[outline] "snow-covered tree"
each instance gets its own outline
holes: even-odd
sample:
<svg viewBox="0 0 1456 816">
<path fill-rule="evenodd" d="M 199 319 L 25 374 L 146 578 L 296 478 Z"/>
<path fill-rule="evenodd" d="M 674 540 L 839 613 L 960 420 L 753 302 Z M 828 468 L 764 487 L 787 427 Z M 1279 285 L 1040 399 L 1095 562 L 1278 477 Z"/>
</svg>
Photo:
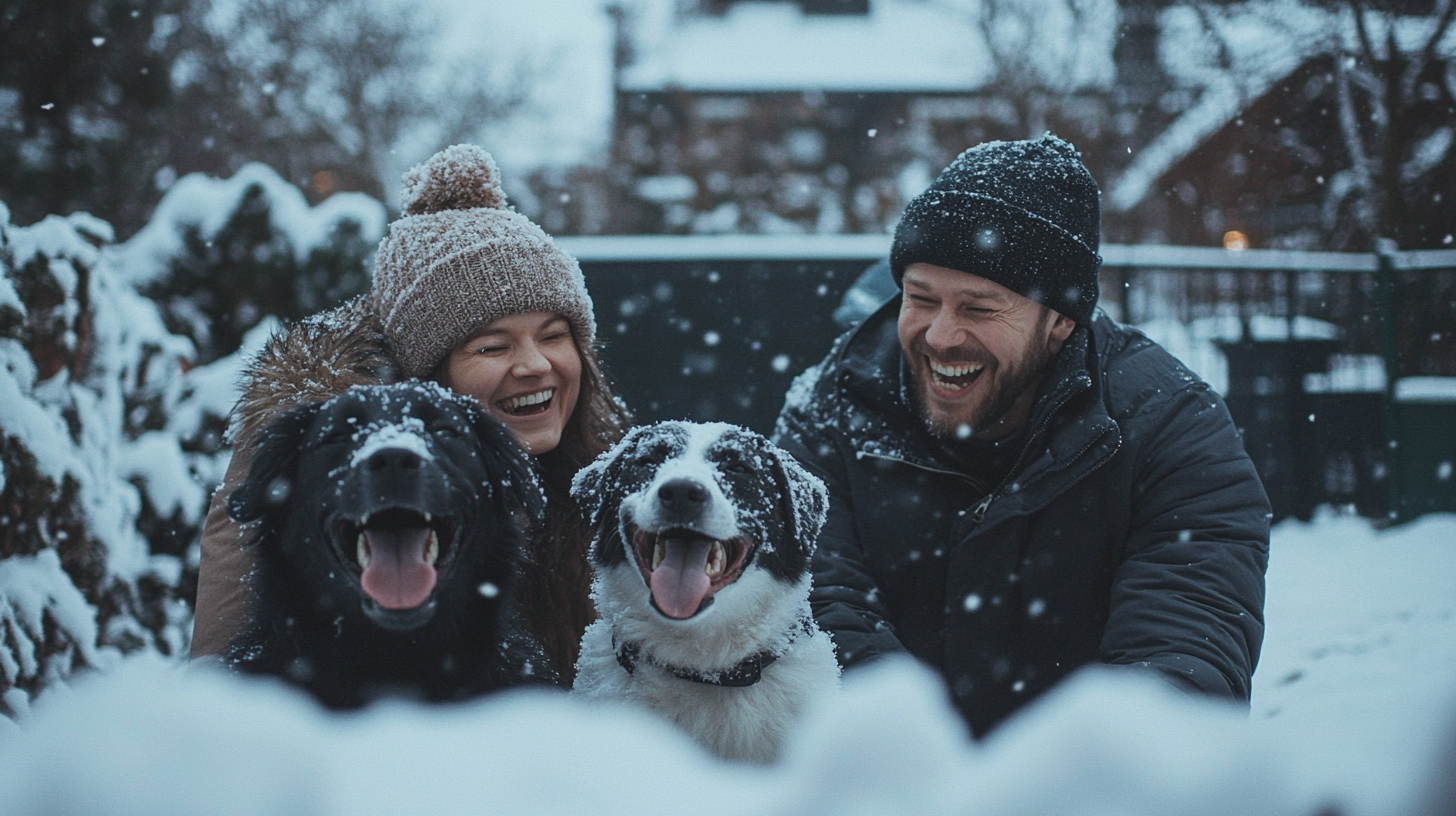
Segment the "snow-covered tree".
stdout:
<svg viewBox="0 0 1456 816">
<path fill-rule="evenodd" d="M 1118 73 L 1112 55 L 1118 38 L 1119 10 L 1117 0 L 940 0 L 964 8 L 983 33 L 994 63 L 994 78 L 987 89 L 1009 107 L 1024 138 L 1035 138 L 1047 131 L 1053 118 L 1079 115 L 1066 104 L 1079 93 L 1100 92 L 1112 86 Z"/>
<path fill-rule="evenodd" d="M 0 204 L 0 498 L 0 709 L 13 714 L 26 709 L 31 696 L 82 666 L 99 666 L 116 653 L 146 648 L 174 655 L 186 649 L 189 611 L 179 589 L 186 567 L 181 553 L 156 552 L 136 528 L 144 507 L 195 523 L 206 495 L 176 436 L 147 430 L 142 406 L 155 402 L 170 408 L 181 398 L 183 364 L 193 354 L 190 342 L 166 331 L 154 306 L 119 279 L 99 248 L 111 238 L 111 226 L 86 216 L 49 217 L 27 229 L 10 225 L 8 211 Z"/>
<path fill-rule="evenodd" d="M 361 190 L 383 200 L 404 169 L 443 145 L 473 138 L 481 129 L 519 110 L 535 72 L 525 62 L 499 60 L 487 49 L 456 59 L 441 58 L 433 51 L 441 25 L 417 0 L 47 0 L 0 4 L 0 200 L 8 201 L 15 224 L 29 224 L 51 213 L 89 212 L 110 221 L 124 239 L 144 226 L 158 198 L 176 179 L 194 171 L 228 176 L 254 160 L 266 163 L 318 201 L 339 190 Z"/>
<path fill-rule="evenodd" d="M 169 329 L 194 341 L 198 363 L 208 363 L 237 351 L 245 334 L 267 315 L 286 320 L 306 316 L 367 290 L 373 250 L 383 233 L 386 213 L 379 201 L 359 193 L 338 193 L 311 208 L 301 192 L 264 164 L 248 164 L 226 181 L 195 173 L 177 181 L 159 205 L 151 222 L 120 249 L 122 274 L 142 293 L 154 299 Z"/>
<path fill-rule="evenodd" d="M 1330 122 L 1325 132 L 1282 135 L 1284 151 L 1301 166 L 1307 166 L 1320 188 L 1320 244 L 1331 249 L 1371 250 L 1377 239 L 1387 238 L 1408 249 L 1441 247 L 1450 230 L 1451 185 L 1456 182 L 1456 68 L 1456 2 L 1436 0 L 1424 6 L 1360 0 L 1321 3 L 1302 0 L 1253 0 L 1230 4 L 1196 3 L 1164 11 L 1164 62 L 1176 79 L 1200 99 L 1227 98 L 1221 109 L 1232 119 L 1276 85 L 1304 70 L 1303 105 Z M 1284 117 L 1291 121 L 1300 111 L 1288 110 Z"/>
<path fill-rule="evenodd" d="M 1436 0 L 1430 17 L 1404 18 L 1370 0 L 1350 0 L 1342 22 L 1356 34 L 1341 40 L 1334 55 L 1334 74 L 1342 143 L 1348 166 L 1333 178 L 1327 206 L 1330 221 L 1348 223 L 1355 243 L 1369 247 L 1375 238 L 1388 238 L 1409 247 L 1432 245 L 1441 236 L 1425 235 L 1420 215 L 1431 196 L 1449 195 L 1452 176 L 1448 159 L 1456 134 L 1456 37 L 1451 36 L 1456 1 Z"/>
<path fill-rule="evenodd" d="M 170 69 L 182 47 L 179 32 L 189 0 L 46 0 L 42 2 L 10 2 L 0 5 L 0 199 L 7 202 L 17 223 L 32 223 L 51 213 L 68 213 L 80 210 L 103 214 L 117 225 L 139 225 L 154 202 L 153 175 L 165 163 L 175 107 Z"/>
<path fill-rule="evenodd" d="M 263 165 L 250 165 L 228 180 L 188 175 L 174 184 L 151 223 L 127 243 L 115 246 L 112 226 L 86 214 L 48 217 L 29 227 L 15 226 L 0 203 L 0 713 L 20 713 L 33 696 L 82 667 L 102 666 L 120 654 L 146 649 L 170 656 L 186 655 L 196 577 L 196 542 L 210 493 L 227 468 L 226 428 L 243 362 L 277 324 L 270 316 L 290 317 L 331 306 L 368 285 L 367 253 L 384 231 L 385 208 L 363 194 L 338 194 L 313 208 L 300 192 Z"/>
<path fill-rule="evenodd" d="M 484 127 L 512 115 L 523 103 L 531 72 L 525 63 L 500 64 L 486 49 L 465 59 L 442 60 L 432 52 L 441 26 L 417 0 L 241 0 L 218 8 L 192 28 L 188 50 L 179 58 L 174 72 L 181 111 L 188 111 L 182 125 L 195 135 L 187 144 L 177 144 L 177 167 L 218 173 L 235 171 L 248 161 L 261 161 L 320 198 L 338 189 L 361 190 L 383 200 L 402 171 L 437 148 L 471 138 Z"/>
</svg>

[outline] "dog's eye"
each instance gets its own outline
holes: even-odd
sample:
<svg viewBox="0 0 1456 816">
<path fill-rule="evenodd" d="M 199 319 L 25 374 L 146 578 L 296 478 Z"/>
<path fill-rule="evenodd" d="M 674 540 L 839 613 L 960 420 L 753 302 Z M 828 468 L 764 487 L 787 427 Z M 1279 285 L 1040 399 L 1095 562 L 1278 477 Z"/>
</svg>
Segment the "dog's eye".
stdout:
<svg viewBox="0 0 1456 816">
<path fill-rule="evenodd" d="M 666 452 L 661 448 L 651 448 L 639 452 L 633 460 L 635 464 L 647 466 L 657 465 L 663 463 L 666 459 Z"/>
<path fill-rule="evenodd" d="M 723 463 L 722 469 L 726 472 L 736 475 L 746 475 L 753 472 L 753 468 L 747 463 L 741 460 L 731 460 Z"/>
<path fill-rule="evenodd" d="M 434 425 L 430 429 L 430 433 L 435 436 L 443 438 L 458 438 L 464 435 L 461 429 L 450 423 L 439 423 Z"/>
<path fill-rule="evenodd" d="M 353 428 L 338 424 L 334 424 L 324 429 L 320 439 L 321 444 L 329 445 L 345 443 L 351 439 L 354 432 Z"/>
</svg>

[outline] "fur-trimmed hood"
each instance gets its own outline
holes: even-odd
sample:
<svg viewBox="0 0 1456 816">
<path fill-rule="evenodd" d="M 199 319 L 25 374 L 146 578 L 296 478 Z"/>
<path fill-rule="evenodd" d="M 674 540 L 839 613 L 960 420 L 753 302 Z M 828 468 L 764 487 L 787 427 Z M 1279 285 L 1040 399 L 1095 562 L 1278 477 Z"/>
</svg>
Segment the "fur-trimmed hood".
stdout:
<svg viewBox="0 0 1456 816">
<path fill-rule="evenodd" d="M 325 401 L 358 384 L 390 384 L 403 380 L 402 370 L 388 346 L 382 327 L 367 297 L 357 297 L 340 306 L 309 317 L 281 329 L 271 337 L 261 352 L 249 362 L 242 375 L 242 394 L 231 415 L 228 438 L 235 448 L 251 448 L 260 431 L 279 415 L 300 404 Z"/>
</svg>

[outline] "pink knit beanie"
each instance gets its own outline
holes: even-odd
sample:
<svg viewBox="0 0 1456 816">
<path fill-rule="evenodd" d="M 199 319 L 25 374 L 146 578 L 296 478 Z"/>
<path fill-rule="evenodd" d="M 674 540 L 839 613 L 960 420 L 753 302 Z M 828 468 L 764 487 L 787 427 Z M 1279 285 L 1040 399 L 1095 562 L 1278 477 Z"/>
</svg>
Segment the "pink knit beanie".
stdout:
<svg viewBox="0 0 1456 816">
<path fill-rule="evenodd" d="M 480 327 L 503 316 L 534 311 L 556 312 L 568 319 L 579 346 L 590 347 L 596 334 L 593 307 L 578 263 L 528 218 L 507 207 L 494 158 L 477 145 L 455 145 L 440 152 L 404 175 L 403 216 L 391 225 L 377 252 L 372 297 L 385 332 L 407 375 L 427 377 L 455 346 Z"/>
</svg>

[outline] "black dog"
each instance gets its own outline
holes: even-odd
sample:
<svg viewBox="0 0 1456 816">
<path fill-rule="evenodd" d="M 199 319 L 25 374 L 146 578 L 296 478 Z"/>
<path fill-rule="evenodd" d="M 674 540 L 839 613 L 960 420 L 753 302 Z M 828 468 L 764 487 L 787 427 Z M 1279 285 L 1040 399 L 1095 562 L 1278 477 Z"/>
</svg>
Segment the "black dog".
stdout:
<svg viewBox="0 0 1456 816">
<path fill-rule="evenodd" d="M 501 625 L 513 571 L 523 543 L 522 517 L 538 517 L 544 503 L 531 464 L 505 428 L 474 401 L 433 384 L 409 383 L 390 386 L 360 386 L 328 401 L 295 407 L 266 427 L 246 479 L 229 498 L 229 514 L 252 529 L 248 540 L 259 566 L 252 580 L 257 597 L 249 626 L 230 646 L 226 661 L 243 672 L 284 676 L 333 708 L 356 708 L 383 694 L 398 694 L 435 701 L 461 699 L 527 679 L 533 670 L 529 657 L 502 648 Z"/>
</svg>

